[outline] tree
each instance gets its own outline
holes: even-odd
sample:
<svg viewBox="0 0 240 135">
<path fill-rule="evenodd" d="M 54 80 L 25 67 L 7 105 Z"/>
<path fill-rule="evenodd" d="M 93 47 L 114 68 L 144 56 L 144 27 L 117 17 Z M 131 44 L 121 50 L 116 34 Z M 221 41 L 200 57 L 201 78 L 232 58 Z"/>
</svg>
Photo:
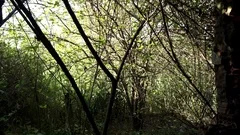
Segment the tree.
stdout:
<svg viewBox="0 0 240 135">
<path fill-rule="evenodd" d="M 217 123 L 226 127 L 230 130 L 234 130 L 237 129 L 239 134 L 240 124 L 240 82 L 240 78 L 239 80 L 240 72 L 240 63 L 239 59 L 240 55 L 240 48 L 238 44 L 238 37 L 240 33 L 240 28 L 239 30 L 240 23 L 239 19 L 240 11 L 238 7 L 240 6 L 240 2 L 236 0 L 217 0 L 217 9 L 216 13 L 217 19 L 216 18 L 215 37 L 214 58 L 215 69 L 215 73 L 217 93 L 217 104 L 218 119 Z"/>
</svg>

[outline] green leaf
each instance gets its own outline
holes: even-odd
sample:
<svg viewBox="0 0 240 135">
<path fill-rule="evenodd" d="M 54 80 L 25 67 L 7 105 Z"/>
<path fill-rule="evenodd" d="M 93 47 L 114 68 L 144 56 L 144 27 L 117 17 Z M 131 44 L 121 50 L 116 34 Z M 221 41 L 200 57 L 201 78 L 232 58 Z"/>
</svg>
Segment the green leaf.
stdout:
<svg viewBox="0 0 240 135">
<path fill-rule="evenodd" d="M 44 109 L 48 108 L 47 107 L 46 103 L 45 105 L 39 105 L 40 108 Z"/>
</svg>

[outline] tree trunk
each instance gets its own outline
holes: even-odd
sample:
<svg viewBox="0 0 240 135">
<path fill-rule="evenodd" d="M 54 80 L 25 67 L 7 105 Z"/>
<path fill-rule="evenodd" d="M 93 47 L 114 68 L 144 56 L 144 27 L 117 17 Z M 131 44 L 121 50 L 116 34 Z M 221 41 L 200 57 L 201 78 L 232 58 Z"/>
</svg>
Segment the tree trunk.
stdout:
<svg viewBox="0 0 240 135">
<path fill-rule="evenodd" d="M 132 117 L 133 123 L 133 127 L 134 131 L 141 131 L 143 128 L 144 119 L 143 117 L 145 105 L 146 99 L 146 90 L 144 85 L 142 81 L 139 76 L 135 73 L 135 70 L 133 70 L 135 76 L 133 76 L 133 86 L 132 91 L 133 93 L 132 98 L 133 112 Z"/>
<path fill-rule="evenodd" d="M 65 94 L 65 98 L 66 112 L 66 124 L 65 122 L 66 126 L 66 129 L 70 131 L 72 135 L 73 133 L 74 135 L 73 124 L 73 113 L 71 101 L 70 94 L 68 93 Z"/>
<path fill-rule="evenodd" d="M 215 71 L 217 94 L 217 106 L 218 118 L 217 125 L 225 126 L 223 128 L 217 128 L 215 133 L 220 133 L 220 131 L 224 130 L 224 133 L 229 134 L 233 131 L 239 131 L 240 122 L 240 47 L 239 43 L 238 38 L 240 38 L 240 14 L 239 10 L 240 4 L 239 0 L 216 0 L 218 5 L 220 1 L 223 6 L 219 10 L 217 14 L 217 21 L 215 29 L 215 44 L 213 58 L 213 62 L 215 65 Z M 225 9 L 225 13 L 222 13 L 223 9 Z"/>
</svg>

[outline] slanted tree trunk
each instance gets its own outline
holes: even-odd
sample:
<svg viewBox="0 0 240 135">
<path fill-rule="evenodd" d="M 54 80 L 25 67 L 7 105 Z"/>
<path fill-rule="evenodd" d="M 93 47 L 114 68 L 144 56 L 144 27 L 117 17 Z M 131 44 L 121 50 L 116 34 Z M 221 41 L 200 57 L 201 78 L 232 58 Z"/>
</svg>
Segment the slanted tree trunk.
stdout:
<svg viewBox="0 0 240 135">
<path fill-rule="evenodd" d="M 2 12 L 2 7 L 5 1 L 6 0 L 0 0 L 0 24 L 1 24 L 3 19 Z"/>
<path fill-rule="evenodd" d="M 226 127 L 224 132 L 228 133 L 233 130 L 235 131 L 240 129 L 240 70 L 240 13 L 239 9 L 240 5 L 240 0 L 217 0 L 217 5 L 222 4 L 222 7 L 218 6 L 217 19 L 215 30 L 215 45 L 214 49 L 213 62 L 215 65 L 215 71 L 217 94 L 217 99 L 218 125 Z M 216 131 L 217 133 L 220 131 Z"/>
</svg>

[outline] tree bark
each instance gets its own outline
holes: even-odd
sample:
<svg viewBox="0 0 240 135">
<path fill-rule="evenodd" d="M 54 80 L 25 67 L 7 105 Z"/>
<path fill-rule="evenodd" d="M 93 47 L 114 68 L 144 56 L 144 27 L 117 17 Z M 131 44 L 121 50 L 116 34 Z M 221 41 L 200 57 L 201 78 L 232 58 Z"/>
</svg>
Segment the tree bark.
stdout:
<svg viewBox="0 0 240 135">
<path fill-rule="evenodd" d="M 222 125 L 216 128 L 216 133 L 220 133 L 220 131 L 224 130 L 224 133 L 230 134 L 233 130 L 239 133 L 240 125 L 240 65 L 240 47 L 238 39 L 240 36 L 240 11 L 238 8 L 240 4 L 239 0 L 217 0 L 217 4 L 221 3 L 222 6 L 220 8 L 218 7 L 217 17 L 215 31 L 215 45 L 213 55 L 213 62 L 215 65 L 215 73 L 217 93 L 217 108 L 218 118 L 217 125 Z M 224 126 L 224 128 L 221 127 Z"/>
</svg>

